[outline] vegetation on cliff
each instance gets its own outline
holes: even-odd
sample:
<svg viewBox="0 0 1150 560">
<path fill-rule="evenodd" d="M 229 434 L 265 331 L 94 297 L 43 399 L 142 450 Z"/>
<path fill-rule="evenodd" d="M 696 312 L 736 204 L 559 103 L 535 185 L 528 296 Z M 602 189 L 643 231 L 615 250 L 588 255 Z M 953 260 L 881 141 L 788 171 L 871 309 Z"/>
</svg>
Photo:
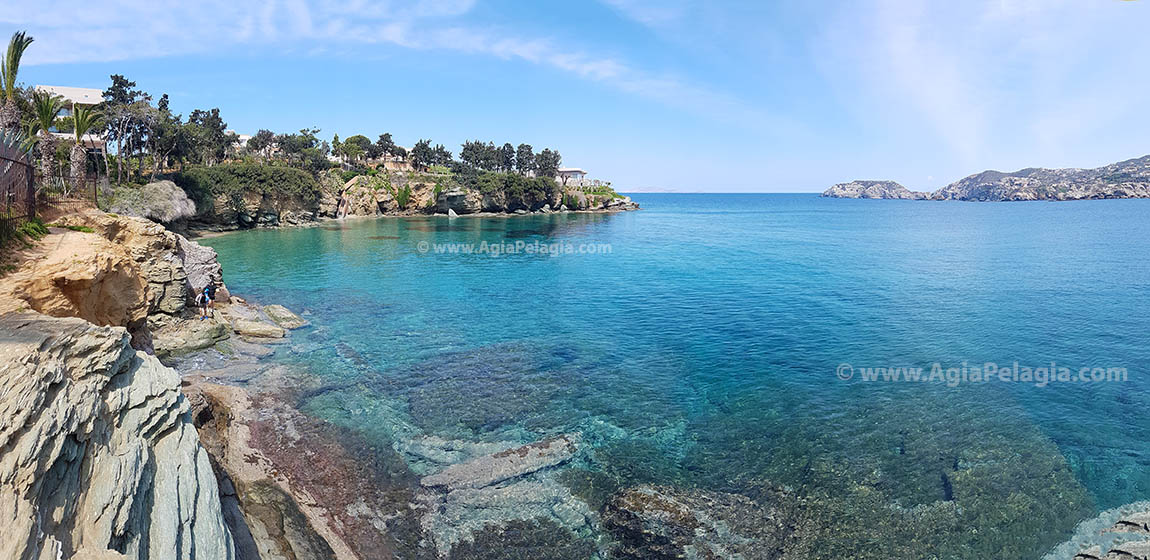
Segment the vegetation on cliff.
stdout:
<svg viewBox="0 0 1150 560">
<path fill-rule="evenodd" d="M 198 166 L 189 168 L 175 175 L 175 181 L 195 202 L 200 213 L 210 213 L 214 212 L 217 198 L 225 196 L 232 210 L 240 211 L 243 207 L 243 194 L 250 193 L 288 198 L 298 198 L 310 202 L 317 200 L 320 194 L 319 184 L 313 175 L 303 170 L 285 165 L 266 165 L 254 163 L 236 162 L 210 166 Z"/>
</svg>

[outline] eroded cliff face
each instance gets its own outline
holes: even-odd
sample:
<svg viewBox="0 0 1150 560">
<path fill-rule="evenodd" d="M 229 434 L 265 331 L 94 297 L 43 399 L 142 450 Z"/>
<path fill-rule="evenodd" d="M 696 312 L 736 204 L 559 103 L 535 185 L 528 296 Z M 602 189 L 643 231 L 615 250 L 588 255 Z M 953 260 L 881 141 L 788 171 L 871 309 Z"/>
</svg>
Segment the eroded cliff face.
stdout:
<svg viewBox="0 0 1150 560">
<path fill-rule="evenodd" d="M 219 494 L 207 453 L 200 446 L 185 397 L 181 396 L 179 375 L 151 356 L 132 349 L 125 328 L 97 326 L 79 318 L 51 318 L 34 312 L 0 315 L 0 558 L 21 559 L 95 558 L 104 559 L 235 559 L 233 540 L 222 517 Z"/>
<path fill-rule="evenodd" d="M 198 245 L 147 220 L 113 215 L 93 211 L 61 217 L 58 222 L 69 226 L 91 228 L 92 232 L 57 230 L 40 244 L 24 265 L 6 277 L 0 289 L 0 300 L 23 302 L 23 308 L 55 317 L 78 317 L 100 326 L 122 326 L 131 334 L 133 347 L 150 353 L 156 350 L 168 351 L 163 338 L 158 345 L 152 336 L 179 322 L 194 294 L 209 282 L 222 282 L 222 272 L 212 249 Z M 227 301 L 229 296 L 225 287 L 217 293 L 219 301 Z M 12 306 L 0 303 L 0 313 Z"/>
</svg>

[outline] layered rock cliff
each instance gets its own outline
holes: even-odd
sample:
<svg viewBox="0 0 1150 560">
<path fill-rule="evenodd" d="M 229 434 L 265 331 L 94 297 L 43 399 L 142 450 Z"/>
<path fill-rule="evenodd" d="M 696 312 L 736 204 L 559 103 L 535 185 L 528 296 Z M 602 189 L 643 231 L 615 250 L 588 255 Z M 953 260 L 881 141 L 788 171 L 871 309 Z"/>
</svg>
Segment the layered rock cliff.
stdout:
<svg viewBox="0 0 1150 560">
<path fill-rule="evenodd" d="M 1092 169 L 1057 169 L 1029 168 L 1009 173 L 990 170 L 966 177 L 929 194 L 913 192 L 891 181 L 859 181 L 835 185 L 823 193 L 823 197 L 850 198 L 879 198 L 982 201 L 1070 200 L 1128 198 L 1150 198 L 1150 155 Z"/>
<path fill-rule="evenodd" d="M 176 372 L 161 365 L 157 359 L 131 348 L 125 328 L 96 326 L 80 318 L 52 318 L 34 313 L 0 315 L 0 496 L 0 557 L 15 559 L 234 559 L 234 542 L 224 522 L 215 478 L 206 452 L 200 446 Z"/>
</svg>

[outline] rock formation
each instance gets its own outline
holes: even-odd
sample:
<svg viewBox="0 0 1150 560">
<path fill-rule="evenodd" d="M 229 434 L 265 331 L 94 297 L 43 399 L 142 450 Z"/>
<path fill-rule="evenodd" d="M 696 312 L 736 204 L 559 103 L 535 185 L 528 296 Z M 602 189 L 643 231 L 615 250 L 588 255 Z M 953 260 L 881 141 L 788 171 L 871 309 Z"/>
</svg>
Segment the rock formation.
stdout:
<svg viewBox="0 0 1150 560">
<path fill-rule="evenodd" d="M 1030 168 L 1008 173 L 991 170 L 968 176 L 929 194 L 912 192 L 892 181 L 857 181 L 832 186 L 821 196 L 844 198 L 906 198 L 940 200 L 985 201 L 1066 200 L 1129 198 L 1150 198 L 1150 155 L 1091 169 L 1056 169 Z"/>
<path fill-rule="evenodd" d="M 126 327 L 132 335 L 134 348 L 149 351 L 153 350 L 152 331 L 181 316 L 192 297 L 209 279 L 220 280 L 222 275 L 213 250 L 198 245 L 148 220 L 111 215 L 95 211 L 61 217 L 59 223 L 81 230 L 89 229 L 93 232 L 57 230 L 58 236 L 45 241 L 29 258 L 31 263 L 7 277 L 1 293 L 26 303 L 28 308 L 54 317 L 81 317 L 97 325 Z M 225 287 L 217 295 L 224 301 L 229 297 Z"/>
<path fill-rule="evenodd" d="M 234 543 L 223 519 L 217 487 L 207 454 L 200 446 L 176 372 L 161 365 L 156 358 L 131 349 L 127 332 L 119 327 L 98 327 L 78 318 L 50 318 L 40 314 L 28 313 L 0 316 L 0 328 L 5 340 L 0 347 L 0 516 L 0 558 L 37 558 L 234 559 Z"/>
<path fill-rule="evenodd" d="M 925 199 L 930 197 L 930 193 L 914 192 L 894 181 L 873 181 L 858 180 L 847 183 L 834 184 L 821 195 L 825 197 L 844 198 L 887 199 Z"/>
<path fill-rule="evenodd" d="M 196 206 L 183 190 L 170 180 L 163 180 L 146 184 L 142 187 L 124 186 L 116 189 L 108 207 L 109 211 L 118 214 L 149 219 L 164 223 L 170 223 L 195 216 Z"/>
</svg>

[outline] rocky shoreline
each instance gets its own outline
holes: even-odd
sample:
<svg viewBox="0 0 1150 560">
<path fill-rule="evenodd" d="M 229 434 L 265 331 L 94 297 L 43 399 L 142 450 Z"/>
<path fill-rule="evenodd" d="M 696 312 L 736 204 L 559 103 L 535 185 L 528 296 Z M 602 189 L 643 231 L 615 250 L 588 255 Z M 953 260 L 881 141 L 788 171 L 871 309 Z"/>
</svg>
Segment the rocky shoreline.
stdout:
<svg viewBox="0 0 1150 560">
<path fill-rule="evenodd" d="M 931 193 L 912 191 L 894 181 L 856 181 L 834 185 L 822 193 L 822 197 L 841 198 L 982 201 L 1033 201 L 1038 200 L 1057 201 L 1134 198 L 1150 198 L 1150 155 L 1092 169 L 1055 169 L 1029 168 L 1010 173 L 987 171 L 969 176 Z"/>
<path fill-rule="evenodd" d="M 328 220 L 356 217 L 469 216 L 490 217 L 561 213 L 605 213 L 638 210 L 640 206 L 628 197 L 611 192 L 589 193 L 579 189 L 562 187 L 549 198 L 528 207 L 510 201 L 504 192 L 485 193 L 461 187 L 445 188 L 441 186 L 442 177 L 422 174 L 393 173 L 386 177 L 362 175 L 343 181 L 337 172 L 331 171 L 320 176 L 318 194 L 315 198 L 302 196 L 246 191 L 237 199 L 222 195 L 205 203 L 198 204 L 196 213 L 186 221 L 182 220 L 174 225 L 195 232 L 214 232 L 267 227 L 318 225 Z M 397 188 L 409 189 L 403 204 L 397 197 Z"/>
</svg>

